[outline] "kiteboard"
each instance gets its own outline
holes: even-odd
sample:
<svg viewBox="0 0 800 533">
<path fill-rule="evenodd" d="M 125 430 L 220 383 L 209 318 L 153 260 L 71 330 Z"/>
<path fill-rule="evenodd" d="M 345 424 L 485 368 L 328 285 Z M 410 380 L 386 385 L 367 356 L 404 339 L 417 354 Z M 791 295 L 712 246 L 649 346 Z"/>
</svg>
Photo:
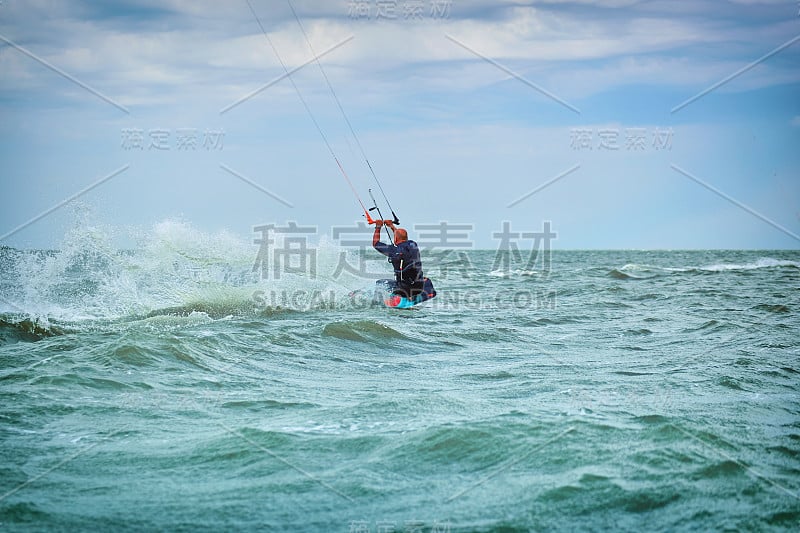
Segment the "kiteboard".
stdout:
<svg viewBox="0 0 800 533">
<path fill-rule="evenodd" d="M 393 293 L 394 284 L 394 280 L 378 280 L 377 286 L 382 288 L 386 295 L 382 300 L 385 307 L 400 309 L 410 309 L 436 296 L 436 291 L 433 284 L 429 278 L 424 278 L 423 291 L 411 297 Z"/>
</svg>

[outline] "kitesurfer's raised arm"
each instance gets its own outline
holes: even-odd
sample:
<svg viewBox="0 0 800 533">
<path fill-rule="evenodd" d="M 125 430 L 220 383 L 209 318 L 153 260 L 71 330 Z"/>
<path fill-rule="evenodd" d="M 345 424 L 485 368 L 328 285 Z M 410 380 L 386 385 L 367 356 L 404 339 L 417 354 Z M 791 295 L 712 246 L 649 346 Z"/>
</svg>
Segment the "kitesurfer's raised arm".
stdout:
<svg viewBox="0 0 800 533">
<path fill-rule="evenodd" d="M 395 240 L 397 244 L 407 239 L 407 234 L 405 234 L 404 230 L 400 230 L 394 226 L 394 223 L 390 220 L 374 220 L 375 227 L 372 244 L 381 254 L 388 255 L 383 251 L 387 249 L 387 245 L 380 242 L 380 237 L 381 229 L 384 225 L 392 230 L 395 235 Z M 398 232 L 402 232 L 405 236 L 401 241 L 397 241 L 398 236 Z"/>
<path fill-rule="evenodd" d="M 373 235 L 372 246 L 376 248 L 379 252 L 378 244 L 383 244 L 380 241 L 380 237 L 381 229 L 383 225 L 383 220 L 374 220 L 375 227 Z"/>
</svg>

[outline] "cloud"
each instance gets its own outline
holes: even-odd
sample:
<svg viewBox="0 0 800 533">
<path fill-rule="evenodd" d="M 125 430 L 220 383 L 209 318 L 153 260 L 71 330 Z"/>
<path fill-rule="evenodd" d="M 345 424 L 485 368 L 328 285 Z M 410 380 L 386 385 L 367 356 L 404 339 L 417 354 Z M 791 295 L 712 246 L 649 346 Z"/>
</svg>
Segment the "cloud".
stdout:
<svg viewBox="0 0 800 533">
<path fill-rule="evenodd" d="M 354 40 L 322 59 L 328 75 L 349 108 L 383 108 L 407 100 L 475 93 L 511 80 L 508 75 L 445 38 L 449 35 L 563 98 L 580 99 L 630 85 L 654 85 L 679 88 L 688 95 L 723 78 L 781 43 L 780 37 L 791 37 L 792 21 L 718 20 L 718 4 L 697 1 L 689 12 L 673 9 L 669 3 L 641 3 L 622 0 L 596 3 L 550 1 L 535 6 L 474 0 L 453 3 L 449 17 L 433 20 L 360 20 L 348 15 L 348 3 L 295 0 L 295 5 L 317 54 L 352 35 Z M 164 106 L 196 101 L 220 109 L 284 73 L 283 69 L 245 3 L 177 0 L 106 4 L 87 2 L 53 5 L 43 0 L 5 6 L 0 32 L 50 62 L 127 106 Z M 92 98 L 77 91 L 61 91 L 70 83 L 8 46 L 0 48 L 1 92 L 20 95 L 34 91 L 42 101 L 54 98 Z M 313 56 L 287 5 L 252 1 L 283 61 L 290 67 L 304 63 Z M 721 90 L 746 90 L 799 81 L 800 75 L 790 62 L 770 61 Z M 312 99 L 326 90 L 316 65 L 310 64 L 294 77 L 304 95 Z M 284 81 L 255 98 L 280 106 L 298 103 L 292 87 Z"/>
</svg>

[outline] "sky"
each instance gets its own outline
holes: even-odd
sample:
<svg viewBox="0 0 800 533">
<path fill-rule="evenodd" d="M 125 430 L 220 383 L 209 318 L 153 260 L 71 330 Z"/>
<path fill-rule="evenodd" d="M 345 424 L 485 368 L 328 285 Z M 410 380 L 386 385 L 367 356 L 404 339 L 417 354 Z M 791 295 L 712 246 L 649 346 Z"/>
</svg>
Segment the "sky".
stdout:
<svg viewBox="0 0 800 533">
<path fill-rule="evenodd" d="M 130 246 L 130 233 L 175 218 L 201 232 L 227 232 L 254 240 L 254 226 L 293 221 L 330 237 L 332 228 L 353 227 L 363 218 L 358 198 L 370 208 L 370 187 L 385 217 L 389 211 L 365 160 L 370 163 L 401 223 L 419 241 L 423 225 L 467 226 L 460 244 L 493 250 L 505 221 L 514 232 L 538 232 L 548 220 L 561 249 L 797 249 L 800 245 L 800 2 L 783 0 L 677 1 L 291 0 L 229 0 L 87 1 L 1 0 L 0 11 L 0 245 L 27 248 L 57 248 L 81 211 L 99 226 L 111 228 L 121 247 Z M 338 166 L 337 159 L 353 185 L 355 195 Z"/>
</svg>

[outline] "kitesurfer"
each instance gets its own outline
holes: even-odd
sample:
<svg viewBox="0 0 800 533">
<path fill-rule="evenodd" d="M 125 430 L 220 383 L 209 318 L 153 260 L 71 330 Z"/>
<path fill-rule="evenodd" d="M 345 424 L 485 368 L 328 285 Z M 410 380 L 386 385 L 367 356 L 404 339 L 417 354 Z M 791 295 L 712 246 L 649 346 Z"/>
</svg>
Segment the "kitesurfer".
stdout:
<svg viewBox="0 0 800 533">
<path fill-rule="evenodd" d="M 394 268 L 395 280 L 392 292 L 396 295 L 403 296 L 410 299 L 423 292 L 425 283 L 419 249 L 416 242 L 408 239 L 406 230 L 398 227 L 390 220 L 376 220 L 372 245 L 380 253 L 386 256 Z M 386 244 L 380 241 L 381 228 L 385 225 L 393 231 L 394 239 L 394 244 Z"/>
</svg>

